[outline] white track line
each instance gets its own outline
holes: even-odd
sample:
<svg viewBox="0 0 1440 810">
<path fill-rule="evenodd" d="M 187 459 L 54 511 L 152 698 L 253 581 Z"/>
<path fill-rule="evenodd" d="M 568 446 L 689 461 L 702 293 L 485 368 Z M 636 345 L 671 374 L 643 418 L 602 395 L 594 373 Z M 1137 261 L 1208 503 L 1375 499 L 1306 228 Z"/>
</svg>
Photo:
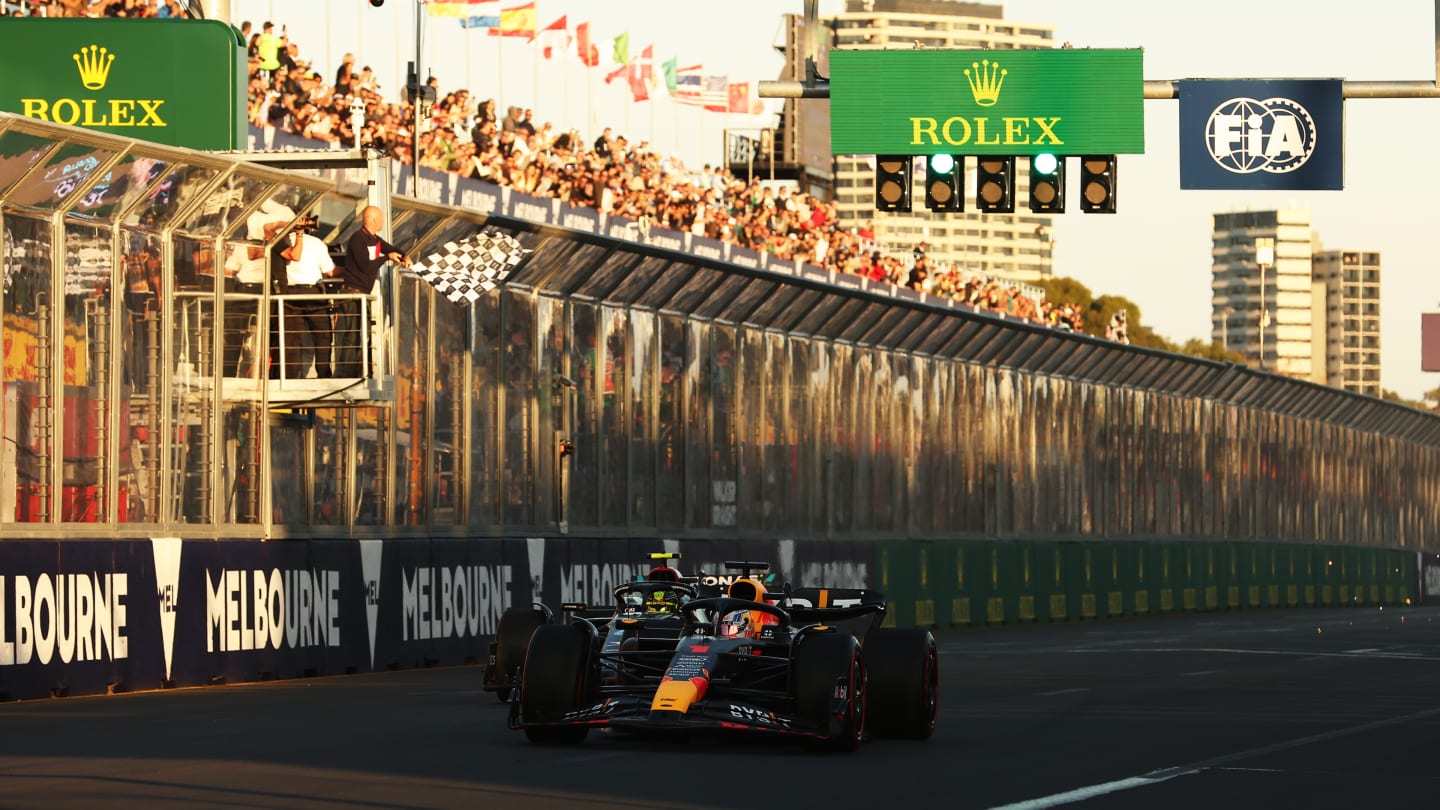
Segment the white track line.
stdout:
<svg viewBox="0 0 1440 810">
<path fill-rule="evenodd" d="M 990 810 L 1042 810 L 1134 788 L 1156 784 L 1179 776 L 1192 774 L 1228 763 L 1287 750 L 1356 734 L 1364 733 L 1392 726 L 1440 715 L 1440 707 L 1402 716 L 1363 724 L 1233 753 L 1194 763 L 1155 771 L 1139 776 L 1081 788 L 1041 798 L 1023 801 L 996 807 Z"/>
<path fill-rule="evenodd" d="M 1440 661 L 1440 657 L 1430 656 L 1407 652 L 1365 652 L 1359 651 L 1321 652 L 1294 650 L 1275 650 L 1201 647 L 1197 648 L 1172 647 L 1168 648 L 1137 648 L 1129 650 L 1118 650 L 1087 648 L 1072 648 L 1066 651 L 1073 653 L 1089 654 L 1140 653 L 1211 653 L 1266 656 L 1302 656 L 1307 660 L 1319 660 L 1327 658 L 1356 658 Z"/>
</svg>

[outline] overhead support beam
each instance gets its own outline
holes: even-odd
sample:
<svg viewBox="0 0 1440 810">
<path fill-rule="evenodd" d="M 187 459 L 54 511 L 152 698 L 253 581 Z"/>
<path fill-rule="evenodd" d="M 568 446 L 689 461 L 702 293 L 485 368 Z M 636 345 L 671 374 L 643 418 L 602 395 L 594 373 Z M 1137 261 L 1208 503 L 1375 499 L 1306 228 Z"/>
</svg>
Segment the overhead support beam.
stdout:
<svg viewBox="0 0 1440 810">
<path fill-rule="evenodd" d="M 825 80 L 818 81 L 812 84 L 794 80 L 770 80 L 758 82 L 758 95 L 763 98 L 829 98 L 829 82 Z"/>
<path fill-rule="evenodd" d="M 763 98 L 829 98 L 829 81 L 818 76 L 815 67 L 817 57 L 819 28 L 818 3 L 814 0 L 806 0 L 804 7 L 807 37 L 804 44 L 807 75 L 805 81 L 789 80 L 759 81 L 758 95 Z M 1342 82 L 1342 98 L 1440 98 L 1440 0 L 1434 0 L 1434 19 L 1436 72 L 1434 81 L 1398 81 Z M 1178 99 L 1178 80 L 1148 80 L 1144 82 L 1143 95 L 1145 99 Z"/>
<path fill-rule="evenodd" d="M 233 157 L 279 169 L 312 169 L 365 168 L 368 164 L 366 152 L 361 150 L 316 150 L 312 151 L 271 152 L 236 152 L 228 153 Z"/>
<path fill-rule="evenodd" d="M 1426 81 L 1376 81 L 1372 82 L 1342 82 L 1342 95 L 1345 98 L 1440 98 L 1440 85 Z M 829 81 L 823 81 L 812 84 L 790 80 L 760 81 L 757 88 L 761 98 L 830 98 Z M 1143 95 L 1145 99 L 1177 99 L 1179 82 L 1175 80 L 1148 80 L 1144 82 Z"/>
</svg>

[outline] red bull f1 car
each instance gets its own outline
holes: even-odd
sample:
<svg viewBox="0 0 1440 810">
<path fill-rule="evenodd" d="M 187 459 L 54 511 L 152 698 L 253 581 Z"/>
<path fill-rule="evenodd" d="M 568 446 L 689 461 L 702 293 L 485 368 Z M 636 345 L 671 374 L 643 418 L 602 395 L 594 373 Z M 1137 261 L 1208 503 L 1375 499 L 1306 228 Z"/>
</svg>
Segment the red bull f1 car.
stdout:
<svg viewBox="0 0 1440 810">
<path fill-rule="evenodd" d="M 666 736 L 702 732 L 747 733 L 799 740 L 829 750 L 854 751 L 868 735 L 926 739 L 933 734 L 937 715 L 938 659 L 934 637 L 926 630 L 880 628 L 887 607 L 882 594 L 866 590 L 803 588 L 776 594 L 748 575 L 765 563 L 727 563 L 746 571 L 720 595 L 685 594 L 673 615 L 663 618 L 621 610 L 602 623 L 577 614 L 567 623 L 544 624 L 533 629 L 511 706 L 510 725 L 537 743 L 579 744 L 596 727 Z"/>
</svg>

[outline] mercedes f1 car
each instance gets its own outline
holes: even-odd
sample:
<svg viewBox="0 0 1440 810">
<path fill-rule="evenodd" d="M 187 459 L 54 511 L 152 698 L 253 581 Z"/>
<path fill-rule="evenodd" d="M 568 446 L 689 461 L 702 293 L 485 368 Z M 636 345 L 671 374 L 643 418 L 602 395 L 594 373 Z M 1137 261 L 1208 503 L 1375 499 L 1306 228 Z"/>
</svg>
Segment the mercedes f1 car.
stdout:
<svg viewBox="0 0 1440 810">
<path fill-rule="evenodd" d="M 928 739 L 933 733 L 937 716 L 938 654 L 929 631 L 879 628 L 887 607 L 883 595 L 866 590 L 803 588 L 775 595 L 747 574 L 764 563 L 728 563 L 746 570 L 722 595 L 686 599 L 667 623 L 619 612 L 602 624 L 576 614 L 568 623 L 545 624 L 534 628 L 511 702 L 510 725 L 537 743 L 579 743 L 596 727 L 641 733 L 746 732 L 804 741 L 829 750 L 854 751 L 868 735 Z"/>
<path fill-rule="evenodd" d="M 642 581 L 622 584 L 614 590 L 615 602 L 608 607 L 571 603 L 561 604 L 559 616 L 542 603 L 507 609 L 500 618 L 494 640 L 490 643 L 482 685 L 484 691 L 495 692 L 500 702 L 508 701 L 514 688 L 518 685 L 518 674 L 526 655 L 531 637 L 537 627 L 557 622 L 568 623 L 573 617 L 581 617 L 605 629 L 616 616 L 623 616 L 632 621 L 626 626 L 633 627 L 638 621 L 652 628 L 653 634 L 673 640 L 679 636 L 679 604 L 695 598 L 702 591 L 709 590 L 695 577 L 686 577 L 667 563 L 681 558 L 679 552 L 655 552 L 648 556 L 655 564 Z"/>
</svg>

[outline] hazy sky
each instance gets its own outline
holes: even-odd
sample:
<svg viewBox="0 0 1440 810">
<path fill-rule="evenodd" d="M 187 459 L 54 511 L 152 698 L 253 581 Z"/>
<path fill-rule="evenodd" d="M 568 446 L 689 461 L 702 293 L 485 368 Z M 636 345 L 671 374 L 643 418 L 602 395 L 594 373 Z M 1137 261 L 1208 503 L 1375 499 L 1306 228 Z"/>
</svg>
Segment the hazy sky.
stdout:
<svg viewBox="0 0 1440 810">
<path fill-rule="evenodd" d="M 1440 99 L 1347 99 L 1345 190 L 1317 192 L 1180 191 L 1176 100 L 1145 101 L 1146 153 L 1119 160 L 1119 214 L 1107 216 L 1068 213 L 1056 218 L 1054 262 L 1057 274 L 1076 277 L 1098 294 L 1122 294 L 1140 306 L 1144 322 L 1177 342 L 1210 335 L 1210 219 L 1215 212 L 1305 207 L 1326 248 L 1378 251 L 1382 254 L 1382 386 L 1412 399 L 1440 385 L 1440 375 L 1419 372 L 1420 313 L 1440 310 L 1440 289 L 1431 220 L 1440 209 L 1440 165 L 1433 148 L 1440 130 Z M 571 29 L 589 19 L 601 52 L 602 67 L 588 71 L 573 57 L 546 62 L 523 40 L 493 38 L 439 18 L 426 20 L 422 62 L 440 78 L 442 90 L 468 86 L 473 95 L 536 108 L 536 118 L 590 133 L 605 125 L 679 154 L 688 164 L 719 161 L 722 129 L 766 126 L 771 117 L 729 116 L 677 107 L 659 92 L 656 101 L 633 104 L 621 83 L 603 84 L 613 36 L 628 30 L 633 53 L 653 42 L 657 64 L 672 57 L 751 84 L 778 76 L 781 14 L 803 12 L 803 0 L 535 0 L 541 27 L 566 14 Z M 1056 25 L 1055 40 L 1079 47 L 1143 47 L 1145 79 L 1220 78 L 1337 78 L 1353 81 L 1432 81 L 1436 80 L 1433 0 L 1381 0 L 1367 4 L 1329 0 L 1209 0 L 1200 4 L 1146 0 L 1011 0 L 1003 4 L 1007 20 Z M 347 50 L 375 68 L 387 93 L 415 52 L 414 4 L 409 0 L 388 0 L 377 10 L 365 0 L 231 0 L 235 21 L 288 23 L 292 39 L 330 76 Z M 843 9 L 843 0 L 821 0 L 822 15 Z"/>
</svg>

